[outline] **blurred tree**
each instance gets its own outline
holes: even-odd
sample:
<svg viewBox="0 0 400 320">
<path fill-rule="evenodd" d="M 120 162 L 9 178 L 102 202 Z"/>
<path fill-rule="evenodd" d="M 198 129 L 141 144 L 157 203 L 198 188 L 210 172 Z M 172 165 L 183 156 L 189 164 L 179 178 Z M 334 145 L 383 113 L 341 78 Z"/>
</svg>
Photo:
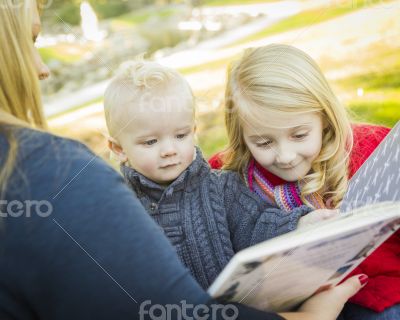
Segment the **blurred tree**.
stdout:
<svg viewBox="0 0 400 320">
<path fill-rule="evenodd" d="M 88 2 L 90 3 L 97 15 L 99 19 L 105 19 L 118 16 L 124 14 L 128 12 L 132 9 L 128 1 L 123 1 L 95 0 L 89 0 Z M 141 1 L 130 1 L 132 2 L 136 2 L 137 3 Z"/>
<path fill-rule="evenodd" d="M 190 5 L 193 7 L 199 7 L 203 5 L 204 3 L 204 1 L 202 0 L 189 0 Z"/>
<path fill-rule="evenodd" d="M 47 0 L 49 4 L 44 12 L 44 19 L 53 23 L 58 23 L 65 22 L 72 25 L 78 25 L 80 22 L 80 5 L 83 0 Z M 118 1 L 112 0 L 87 0 L 91 5 L 99 18 L 100 19 L 105 19 L 118 16 L 139 8 L 154 4 L 158 0 L 137 0 L 133 1 L 123 0 Z M 168 3 L 172 0 L 162 0 Z"/>
</svg>

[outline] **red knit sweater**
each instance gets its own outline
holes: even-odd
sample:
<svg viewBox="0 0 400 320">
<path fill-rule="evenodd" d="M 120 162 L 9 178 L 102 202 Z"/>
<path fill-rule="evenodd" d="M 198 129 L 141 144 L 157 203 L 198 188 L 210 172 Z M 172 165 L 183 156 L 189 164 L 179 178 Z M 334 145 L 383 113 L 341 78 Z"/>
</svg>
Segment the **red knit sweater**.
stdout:
<svg viewBox="0 0 400 320">
<path fill-rule="evenodd" d="M 354 296 L 349 301 L 371 309 L 380 312 L 389 307 L 400 302 L 400 232 L 397 232 L 390 238 L 348 276 L 361 273 L 366 273 L 369 277 L 369 281 L 367 285 Z M 388 133 L 390 129 L 384 127 L 362 124 L 353 124 L 354 145 L 351 154 L 349 166 L 349 177 L 350 179 L 371 154 Z M 269 172 L 257 164 L 260 170 L 270 182 L 276 185 L 287 182 Z M 223 164 L 219 152 L 208 160 L 212 168 L 219 169 Z"/>
</svg>

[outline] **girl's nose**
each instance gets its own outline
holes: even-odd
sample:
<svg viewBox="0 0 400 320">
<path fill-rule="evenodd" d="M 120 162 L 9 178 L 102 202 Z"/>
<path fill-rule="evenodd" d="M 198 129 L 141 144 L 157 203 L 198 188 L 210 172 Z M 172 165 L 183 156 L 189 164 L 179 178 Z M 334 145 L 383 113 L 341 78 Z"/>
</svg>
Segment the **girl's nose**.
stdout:
<svg viewBox="0 0 400 320">
<path fill-rule="evenodd" d="M 296 158 L 296 154 L 292 149 L 291 151 L 288 147 L 284 147 L 277 150 L 276 151 L 277 153 L 276 158 L 276 162 L 279 164 L 286 165 L 290 165 Z"/>
<path fill-rule="evenodd" d="M 47 65 L 43 63 L 40 69 L 38 71 L 40 81 L 41 80 L 47 79 L 50 75 L 50 70 Z"/>
<path fill-rule="evenodd" d="M 34 54 L 34 61 L 38 76 L 40 80 L 43 80 L 49 77 L 50 75 L 50 70 L 47 65 L 43 62 L 41 57 L 37 49 L 35 47 Z"/>
</svg>

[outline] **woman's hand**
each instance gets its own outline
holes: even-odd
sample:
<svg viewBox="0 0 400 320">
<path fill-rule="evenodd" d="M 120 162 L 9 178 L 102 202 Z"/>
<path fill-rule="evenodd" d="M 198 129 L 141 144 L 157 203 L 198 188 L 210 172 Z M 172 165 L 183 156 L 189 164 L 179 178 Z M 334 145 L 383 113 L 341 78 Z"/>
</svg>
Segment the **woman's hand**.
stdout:
<svg viewBox="0 0 400 320">
<path fill-rule="evenodd" d="M 357 275 L 348 279 L 343 283 L 338 286 L 331 288 L 316 294 L 303 303 L 298 312 L 290 313 L 280 313 L 281 316 L 288 320 L 336 320 L 343 307 L 347 300 L 359 291 L 367 282 L 367 275 Z"/>
<path fill-rule="evenodd" d="M 335 209 L 320 209 L 311 212 L 307 214 L 299 219 L 298 228 L 300 228 L 315 224 L 322 221 L 327 220 L 328 220 L 335 217 L 339 215 L 339 210 Z"/>
</svg>

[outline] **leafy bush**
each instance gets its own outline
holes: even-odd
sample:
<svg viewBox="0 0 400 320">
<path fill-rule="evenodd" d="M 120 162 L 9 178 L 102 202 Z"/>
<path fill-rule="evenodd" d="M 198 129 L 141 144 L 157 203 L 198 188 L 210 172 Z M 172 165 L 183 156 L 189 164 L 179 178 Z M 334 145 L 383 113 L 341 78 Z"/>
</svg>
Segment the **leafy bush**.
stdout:
<svg viewBox="0 0 400 320">
<path fill-rule="evenodd" d="M 54 0 L 50 10 L 44 10 L 45 20 L 50 20 L 54 23 L 58 23 L 65 22 L 72 25 L 79 25 L 81 20 L 80 13 L 80 5 L 82 1 L 73 0 L 71 1 Z M 91 5 L 99 18 L 100 19 L 104 19 L 119 16 L 128 12 L 131 11 L 133 6 L 126 1 L 114 1 L 105 0 L 99 1 L 89 0 L 90 5 Z"/>
<path fill-rule="evenodd" d="M 90 3 L 100 20 L 101 19 L 105 19 L 114 17 L 119 16 L 126 13 L 130 11 L 131 9 L 128 3 L 123 1 L 97 1 L 92 0 Z"/>
<path fill-rule="evenodd" d="M 78 25 L 80 22 L 80 9 L 79 5 L 72 3 L 67 3 L 62 6 L 58 11 L 57 9 L 57 14 L 53 17 L 57 20 L 54 22 L 65 22 L 72 25 Z M 57 21 L 58 20 L 63 20 L 61 21 Z"/>
</svg>

